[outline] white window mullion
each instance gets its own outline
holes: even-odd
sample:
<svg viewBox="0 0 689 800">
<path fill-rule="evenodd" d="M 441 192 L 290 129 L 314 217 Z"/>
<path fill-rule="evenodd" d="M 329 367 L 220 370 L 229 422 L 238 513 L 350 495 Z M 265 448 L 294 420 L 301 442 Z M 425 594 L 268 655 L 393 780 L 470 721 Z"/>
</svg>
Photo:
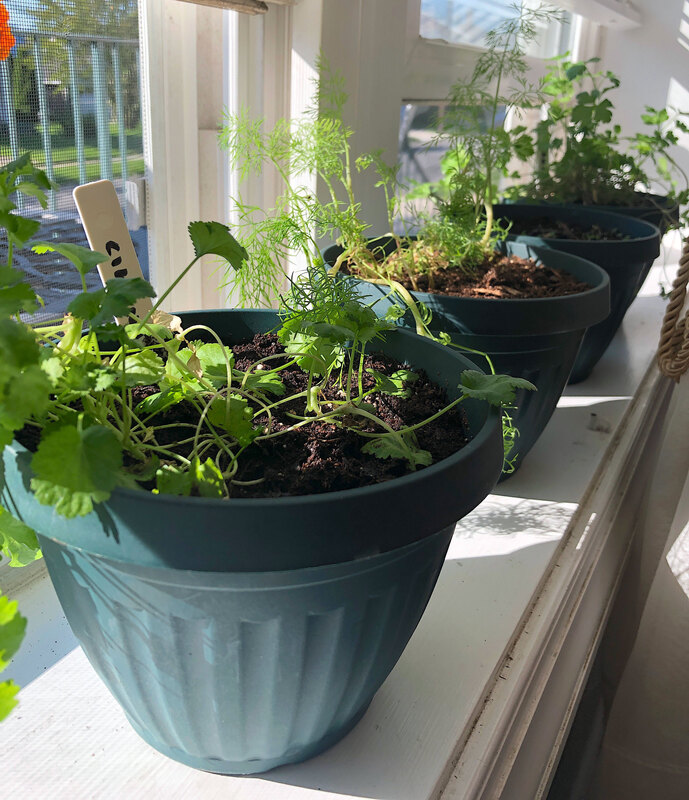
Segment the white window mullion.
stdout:
<svg viewBox="0 0 689 800">
<path fill-rule="evenodd" d="M 143 112 L 146 173 L 148 196 L 148 214 L 151 279 L 158 291 L 167 288 L 194 256 L 187 232 L 187 222 L 199 218 L 199 170 L 198 153 L 196 6 L 185 3 L 170 3 L 165 0 L 141 0 Z M 165 305 L 170 309 L 181 310 L 201 307 L 202 291 L 198 275 L 190 274 L 176 288 Z"/>
<path fill-rule="evenodd" d="M 604 33 L 604 29 L 598 24 L 582 16 L 575 16 L 573 24 L 574 28 L 573 30 L 571 51 L 573 60 L 578 61 L 584 61 L 601 55 L 601 44 Z"/>
</svg>

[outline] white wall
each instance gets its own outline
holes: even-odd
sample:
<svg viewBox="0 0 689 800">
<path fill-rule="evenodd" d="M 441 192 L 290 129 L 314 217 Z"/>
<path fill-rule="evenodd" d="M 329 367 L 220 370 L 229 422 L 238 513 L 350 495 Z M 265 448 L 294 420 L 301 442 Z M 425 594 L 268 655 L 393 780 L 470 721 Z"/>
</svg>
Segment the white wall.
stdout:
<svg viewBox="0 0 689 800">
<path fill-rule="evenodd" d="M 632 133 L 643 128 L 640 118 L 646 104 L 656 107 L 668 105 L 689 111 L 689 3 L 684 0 L 633 0 L 643 17 L 641 28 L 617 32 L 605 30 L 601 38 L 601 65 L 619 75 L 623 82 L 611 98 L 615 104 L 617 117 L 625 133 Z M 689 172 L 689 137 L 684 137 L 676 153 L 677 160 L 683 168 Z"/>
<path fill-rule="evenodd" d="M 400 0 L 324 0 L 322 23 L 322 51 L 332 67 L 343 74 L 349 99 L 344 111 L 345 121 L 356 132 L 351 141 L 355 156 L 381 147 L 387 163 L 395 164 L 398 156 L 398 137 L 401 103 L 404 91 L 407 3 Z M 355 194 L 362 204 L 362 216 L 370 222 L 372 235 L 384 234 L 388 229 L 384 195 L 373 187 L 373 171 L 354 179 Z"/>
</svg>

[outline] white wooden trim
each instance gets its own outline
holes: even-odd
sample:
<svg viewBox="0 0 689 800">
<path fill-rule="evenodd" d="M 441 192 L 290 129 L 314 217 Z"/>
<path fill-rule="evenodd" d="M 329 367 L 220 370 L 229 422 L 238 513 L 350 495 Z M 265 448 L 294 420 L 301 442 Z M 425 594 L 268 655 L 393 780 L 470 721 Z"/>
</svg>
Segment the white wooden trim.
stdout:
<svg viewBox="0 0 689 800">
<path fill-rule="evenodd" d="M 246 107 L 270 126 L 278 118 L 289 114 L 290 92 L 291 22 L 292 8 L 287 4 L 276 5 L 266 16 L 248 16 L 229 10 L 163 0 L 143 0 L 141 13 L 143 48 L 144 119 L 149 200 L 149 222 L 152 280 L 159 291 L 169 285 L 192 258 L 193 252 L 187 233 L 188 222 L 198 219 L 233 221 L 229 198 L 239 188 L 217 141 L 225 110 L 236 111 Z M 211 257 L 204 259 L 171 295 L 168 308 L 179 310 L 227 305 L 227 296 L 217 290 L 223 279 L 222 267 Z M 271 207 L 280 188 L 275 176 L 268 171 L 240 188 L 245 201 L 261 207 Z"/>
<path fill-rule="evenodd" d="M 638 9 L 628 0 L 549 0 L 553 4 L 589 19 L 593 23 L 619 31 L 630 30 L 641 26 L 643 19 Z"/>
<path fill-rule="evenodd" d="M 600 25 L 582 16 L 577 16 L 575 20 L 572 45 L 572 61 L 584 61 L 595 57 L 599 57 L 601 53 L 601 45 L 604 33 Z"/>
<path fill-rule="evenodd" d="M 151 279 L 158 292 L 167 287 L 193 257 L 193 250 L 186 231 L 188 222 L 199 218 L 197 91 L 197 77 L 196 6 L 185 3 L 171 3 L 166 0 L 142 0 L 140 7 L 142 42 L 143 124 L 144 134 Z M 169 297 L 169 309 L 183 310 L 200 307 L 202 303 L 201 283 L 197 275 L 189 274 Z"/>
<path fill-rule="evenodd" d="M 658 445 L 672 386 L 652 365 L 620 423 L 606 453 L 591 480 L 588 491 L 561 542 L 551 569 L 534 596 L 534 603 L 506 653 L 500 669 L 469 732 L 469 738 L 458 746 L 459 757 L 440 800 L 511 798 L 542 798 L 547 791 L 610 611 L 635 530 L 635 516 L 654 462 L 653 451 Z"/>
<path fill-rule="evenodd" d="M 400 109 L 404 91 L 403 82 L 407 25 L 406 4 L 403 8 L 398 0 L 350 0 L 346 3 L 328 0 L 323 4 L 322 34 L 322 48 L 331 66 L 343 75 L 349 99 L 344 110 L 345 122 L 356 132 L 350 141 L 355 155 L 382 148 L 384 158 L 390 163 L 397 162 Z M 389 229 L 383 193 L 374 187 L 375 180 L 373 172 L 353 176 L 355 195 L 362 206 L 362 216 L 371 226 L 371 235 L 383 234 Z"/>
</svg>

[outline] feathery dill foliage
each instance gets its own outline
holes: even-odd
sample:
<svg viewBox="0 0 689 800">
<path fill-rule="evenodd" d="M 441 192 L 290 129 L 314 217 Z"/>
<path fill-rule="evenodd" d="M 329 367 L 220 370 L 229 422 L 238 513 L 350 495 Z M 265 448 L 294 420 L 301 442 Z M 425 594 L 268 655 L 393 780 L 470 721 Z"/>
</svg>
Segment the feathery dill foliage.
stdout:
<svg viewBox="0 0 689 800">
<path fill-rule="evenodd" d="M 526 157 L 533 152 L 533 144 L 523 125 L 505 131 L 503 123 L 505 113 L 540 104 L 542 85 L 527 78 L 526 46 L 537 36 L 539 24 L 552 17 L 553 11 L 544 7 L 523 10 L 517 4 L 514 17 L 506 20 L 486 35 L 485 50 L 478 59 L 469 79 L 458 79 L 452 87 L 448 99 L 448 109 L 442 120 L 441 131 L 436 141 L 448 142 L 449 149 L 442 161 L 443 177 L 438 183 L 417 186 L 409 197 L 430 197 L 435 201 L 440 217 L 434 220 L 427 220 L 420 231 L 420 239 L 445 257 L 437 263 L 441 268 L 448 263 L 471 271 L 507 232 L 494 223 L 492 207 L 497 194 L 497 185 L 500 177 L 509 175 L 509 163 L 513 156 Z"/>
<path fill-rule="evenodd" d="M 264 120 L 251 120 L 246 111 L 227 117 L 219 139 L 242 180 L 252 174 L 259 175 L 268 167 L 274 170 L 282 182 L 283 190 L 272 209 L 264 210 L 251 206 L 238 197 L 233 198 L 239 217 L 238 235 L 249 253 L 245 269 L 228 274 L 226 285 L 236 291 L 241 303 L 247 305 L 271 305 L 284 286 L 286 261 L 291 251 L 301 252 L 310 266 L 320 260 L 317 242 L 320 238 L 334 239 L 345 248 L 348 260 L 367 262 L 373 259 L 367 249 L 365 235 L 369 225 L 360 219 L 360 205 L 355 199 L 352 181 L 352 172 L 375 168 L 388 197 L 394 197 L 395 169 L 384 166 L 378 152 L 353 158 L 349 141 L 354 131 L 343 122 L 343 108 L 347 98 L 342 77 L 331 71 L 326 61 L 319 59 L 314 103 L 299 120 L 279 120 L 271 130 L 265 130 Z M 298 181 L 301 176 L 315 173 L 325 187 L 327 198 L 320 200 Z"/>
<path fill-rule="evenodd" d="M 319 322 L 332 323 L 338 318 L 342 307 L 351 302 L 361 303 L 361 297 L 354 282 L 345 280 L 334 280 L 328 273 L 324 265 L 310 265 L 304 274 L 290 280 L 290 288 L 281 298 L 279 313 L 283 320 L 288 319 L 292 321 L 303 320 L 317 312 Z"/>
</svg>

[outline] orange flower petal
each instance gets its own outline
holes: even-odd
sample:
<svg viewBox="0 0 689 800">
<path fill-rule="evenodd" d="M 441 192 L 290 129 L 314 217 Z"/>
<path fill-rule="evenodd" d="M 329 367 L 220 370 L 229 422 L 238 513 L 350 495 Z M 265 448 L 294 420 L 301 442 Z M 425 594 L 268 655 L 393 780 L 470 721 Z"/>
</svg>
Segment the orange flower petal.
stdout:
<svg viewBox="0 0 689 800">
<path fill-rule="evenodd" d="M 8 27 L 0 29 L 0 60 L 4 61 L 9 57 L 11 50 L 15 44 L 15 38 Z"/>
</svg>

